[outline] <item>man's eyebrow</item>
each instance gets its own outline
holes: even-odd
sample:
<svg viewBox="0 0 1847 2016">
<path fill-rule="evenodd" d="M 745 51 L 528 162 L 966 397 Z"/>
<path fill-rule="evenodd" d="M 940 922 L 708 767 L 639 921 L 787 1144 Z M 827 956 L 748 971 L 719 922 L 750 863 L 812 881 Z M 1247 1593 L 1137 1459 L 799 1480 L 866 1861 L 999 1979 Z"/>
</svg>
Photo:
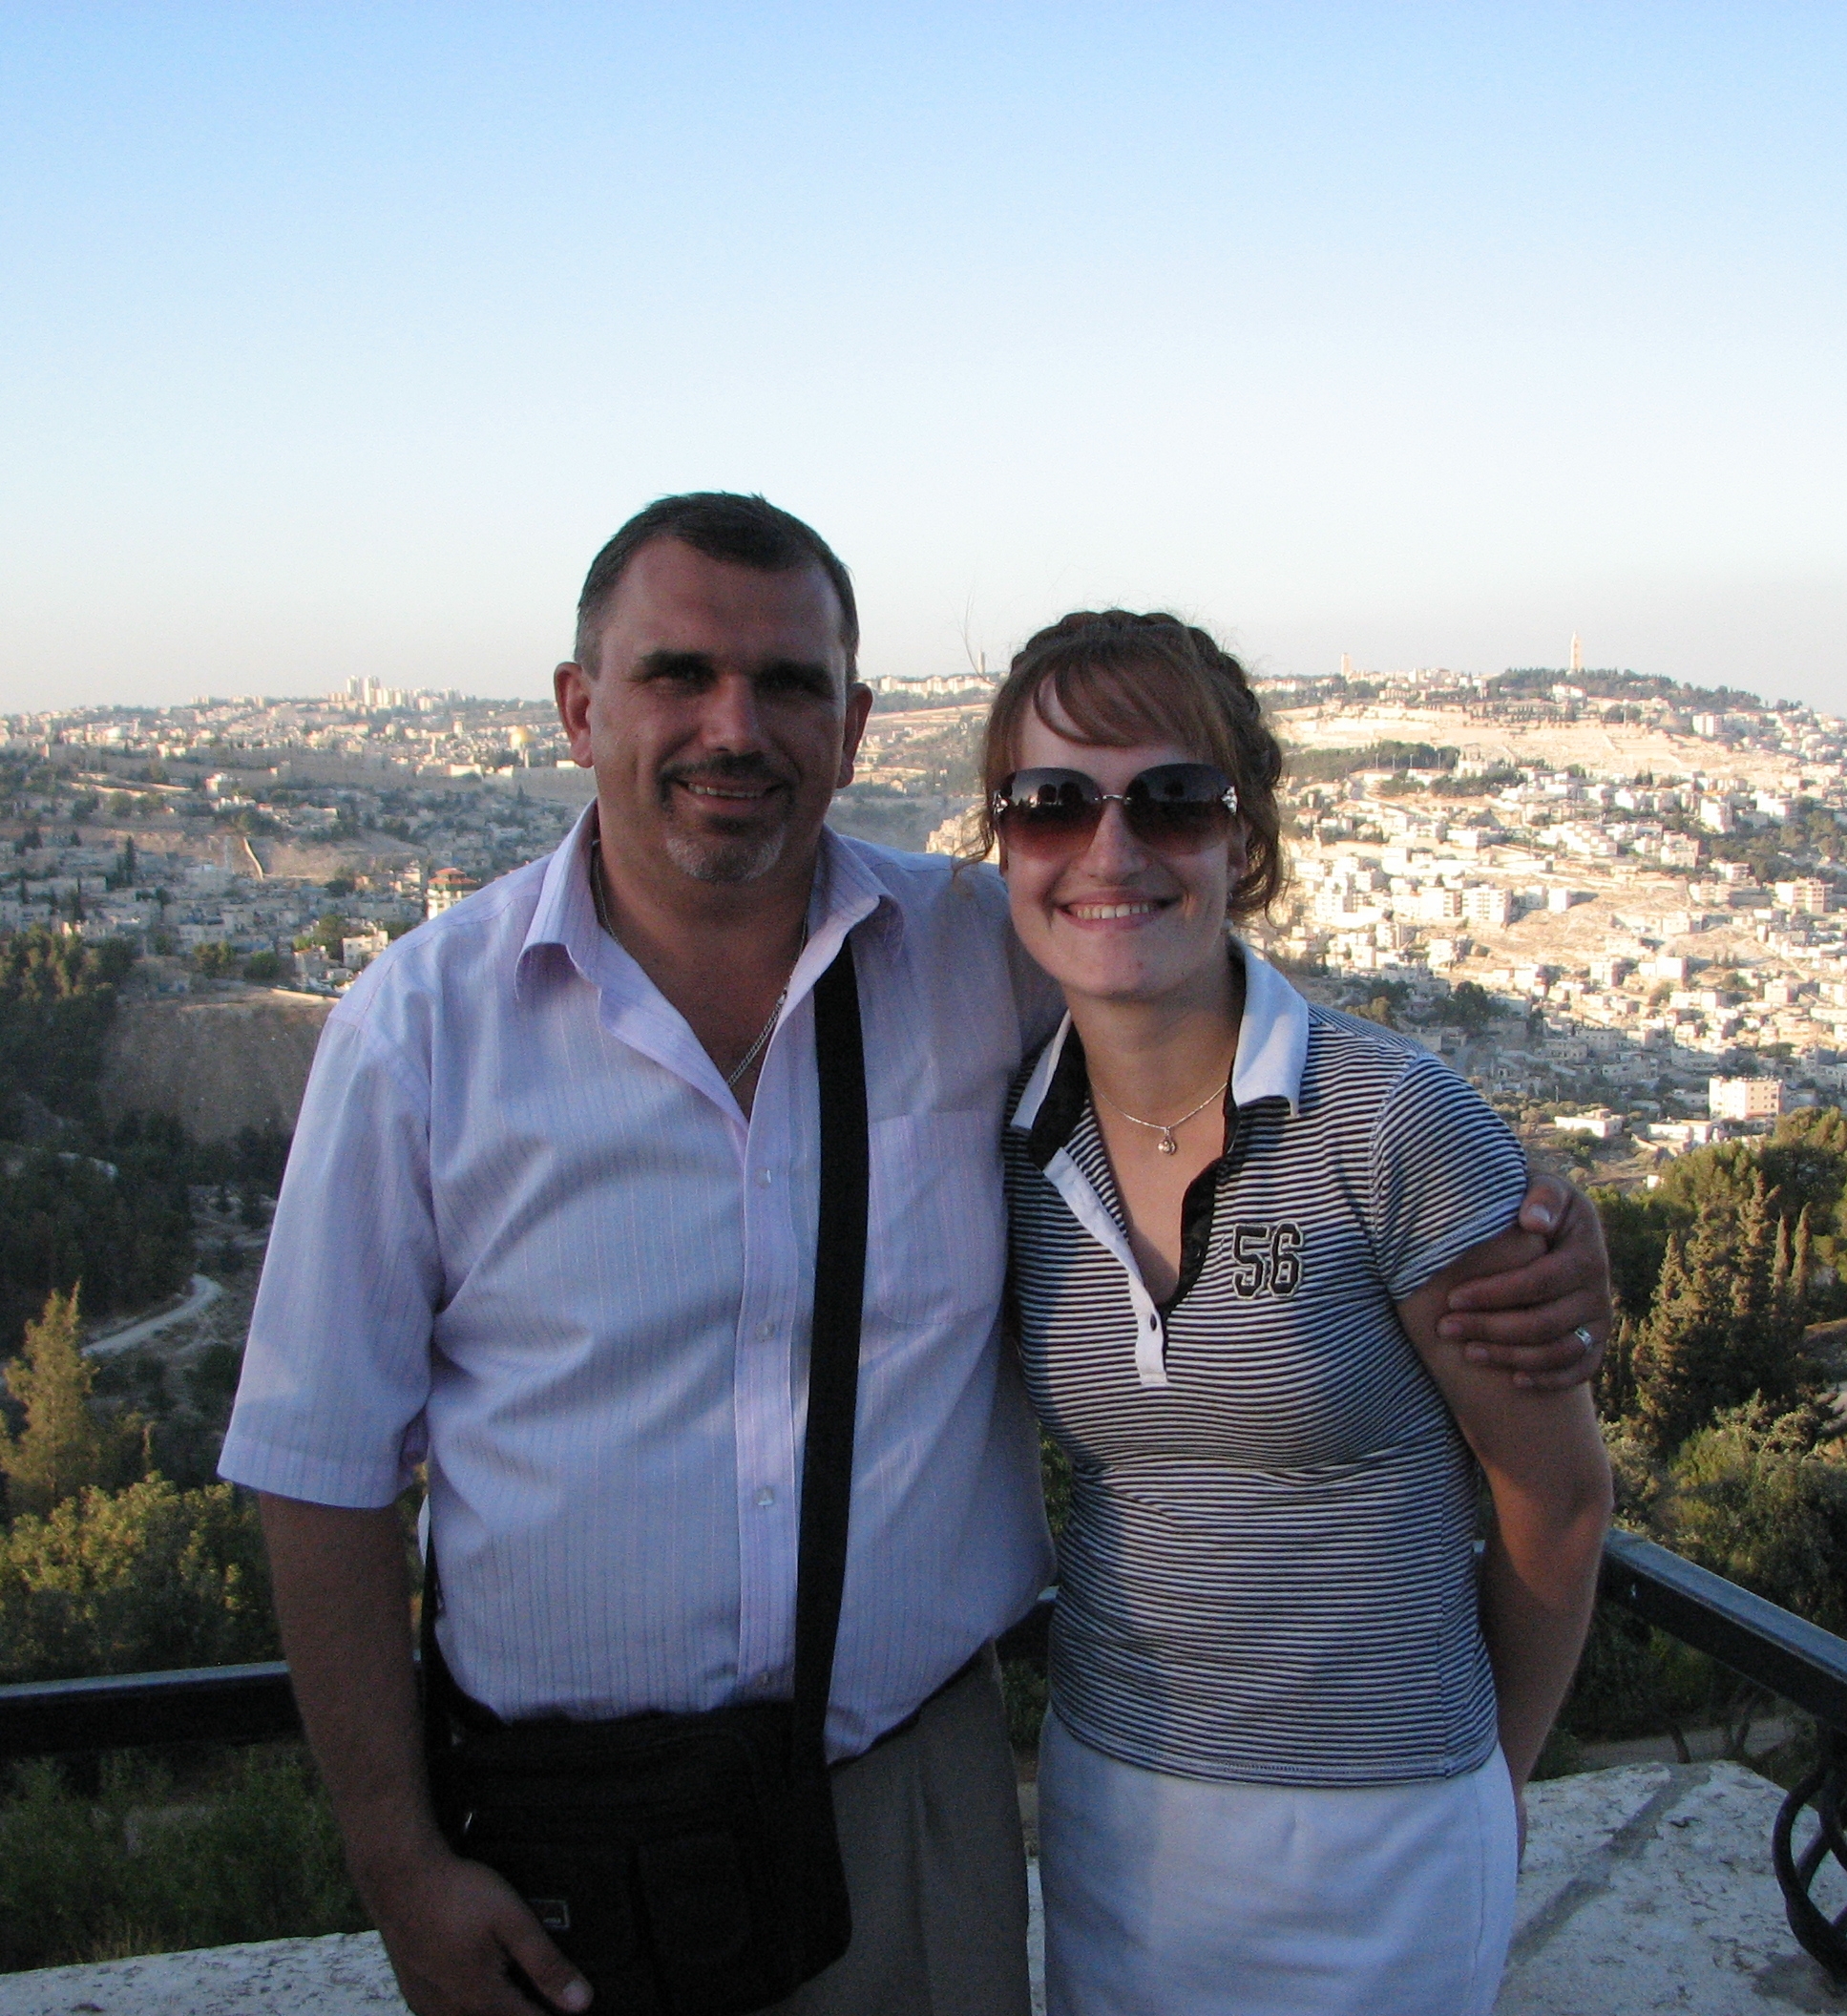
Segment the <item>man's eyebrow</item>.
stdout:
<svg viewBox="0 0 1847 2016">
<path fill-rule="evenodd" d="M 786 682 L 796 682 L 832 691 L 836 683 L 834 672 L 825 662 L 789 659 L 774 659 L 760 666 L 752 677 L 758 680 L 769 679 Z"/>
<path fill-rule="evenodd" d="M 710 656 L 702 652 L 661 648 L 644 655 L 637 663 L 631 676 L 640 679 L 661 676 L 664 677 L 709 676 L 717 669 Z"/>
</svg>

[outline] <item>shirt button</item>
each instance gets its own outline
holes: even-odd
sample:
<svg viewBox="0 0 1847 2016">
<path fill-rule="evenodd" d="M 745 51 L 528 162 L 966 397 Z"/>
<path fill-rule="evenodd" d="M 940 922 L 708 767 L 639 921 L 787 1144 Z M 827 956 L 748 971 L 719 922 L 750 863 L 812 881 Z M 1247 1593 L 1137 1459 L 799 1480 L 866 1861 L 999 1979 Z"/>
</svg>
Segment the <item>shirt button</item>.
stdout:
<svg viewBox="0 0 1847 2016">
<path fill-rule="evenodd" d="M 759 1323 L 759 1335 L 766 1340 L 775 1334 L 776 1326 L 773 1320 L 766 1318 Z"/>
<path fill-rule="evenodd" d="M 769 1186 L 773 1181 L 773 1172 L 766 1168 L 761 1171 L 759 1177 L 759 1184 L 763 1186 Z"/>
<path fill-rule="evenodd" d="M 766 1689 L 770 1686 L 773 1676 L 771 1672 L 767 1670 L 759 1672 L 757 1676 L 757 1686 Z"/>
<path fill-rule="evenodd" d="M 767 1507 L 774 1502 L 775 1494 L 772 1487 L 766 1485 L 758 1488 L 755 1494 L 755 1503 L 760 1507 Z"/>
</svg>

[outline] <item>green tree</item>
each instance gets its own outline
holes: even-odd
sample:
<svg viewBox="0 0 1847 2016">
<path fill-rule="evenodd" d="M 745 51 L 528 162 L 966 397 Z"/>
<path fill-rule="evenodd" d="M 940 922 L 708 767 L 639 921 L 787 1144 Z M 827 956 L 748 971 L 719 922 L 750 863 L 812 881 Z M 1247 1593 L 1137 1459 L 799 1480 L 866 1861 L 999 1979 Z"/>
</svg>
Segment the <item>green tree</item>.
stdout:
<svg viewBox="0 0 1847 2016">
<path fill-rule="evenodd" d="M 139 1309 L 180 1287 L 191 1270 L 194 1242 L 187 1191 L 189 1146 L 181 1131 L 174 1140 L 161 1127 L 131 1127 L 124 1122 L 98 1144 L 108 1158 L 40 1150 L 14 1153 L 10 1168 L 0 1172 L 0 1351 L 14 1347 L 25 1323 L 36 1317 L 52 1291 L 69 1293 L 81 1279 L 92 1317 Z"/>
<path fill-rule="evenodd" d="M 1802 1397 L 1811 1373 L 1802 1353 L 1806 1284 L 1796 1278 L 1783 1225 L 1759 1171 L 1740 1202 L 1717 1188 L 1709 1194 L 1690 1231 L 1670 1238 L 1652 1309 L 1636 1336 L 1633 1362 L 1638 1430 L 1658 1454 L 1669 1455 L 1718 1413 L 1758 1396 L 1782 1413 Z"/>
<path fill-rule="evenodd" d="M 51 1293 L 38 1322 L 26 1325 L 22 1354 L 5 1369 L 5 1384 L 25 1416 L 23 1429 L 14 1437 L 0 1427 L 0 1471 L 5 1474 L 9 1510 L 14 1515 L 45 1515 L 84 1488 L 103 1481 L 110 1462 L 107 1441 L 90 1407 L 94 1374 L 79 1348 L 78 1295 L 74 1289 L 68 1294 Z"/>
<path fill-rule="evenodd" d="M 1763 1400 L 1753 1399 L 1723 1412 L 1687 1441 L 1670 1465 L 1670 1487 L 1656 1522 L 1666 1543 L 1729 1579 L 1836 1633 L 1847 1628 L 1847 1472 L 1827 1409 L 1810 1405 L 1780 1413 Z"/>
<path fill-rule="evenodd" d="M 1463 980 L 1456 986 L 1440 1006 L 1438 1018 L 1443 1022 L 1476 1034 L 1495 1018 L 1494 997 L 1474 980 Z"/>
<path fill-rule="evenodd" d="M 47 1516 L 19 1518 L 0 1542 L 0 1683 L 253 1661 L 278 1655 L 267 1572 L 254 1502 L 220 1482 L 182 1492 L 165 1478 L 154 1476 L 112 1493 L 93 1487 L 56 1505 Z"/>
<path fill-rule="evenodd" d="M 1639 1323 L 1648 1313 L 1662 1271 L 1669 1237 L 1690 1217 L 1657 1191 L 1627 1192 L 1600 1187 L 1591 1193 L 1602 1219 L 1610 1259 L 1612 1282 L 1619 1310 Z"/>
<path fill-rule="evenodd" d="M 134 962 L 134 947 L 116 938 L 93 947 L 74 937 L 37 927 L 0 934 L 0 1117 L 24 1093 L 69 1118 L 94 1118 L 104 1045 L 115 1012 L 116 987 Z"/>
</svg>

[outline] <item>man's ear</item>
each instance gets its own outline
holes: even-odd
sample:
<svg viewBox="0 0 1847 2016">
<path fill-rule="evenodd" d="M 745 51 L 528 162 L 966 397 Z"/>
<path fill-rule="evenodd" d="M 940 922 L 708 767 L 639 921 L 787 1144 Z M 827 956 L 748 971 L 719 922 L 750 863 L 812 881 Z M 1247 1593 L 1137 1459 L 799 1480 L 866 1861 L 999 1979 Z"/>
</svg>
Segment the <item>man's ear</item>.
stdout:
<svg viewBox="0 0 1847 2016">
<path fill-rule="evenodd" d="M 834 788 L 844 788 L 853 781 L 854 760 L 868 722 L 873 702 L 872 691 L 866 685 L 855 681 L 847 688 L 841 759 Z"/>
<path fill-rule="evenodd" d="M 589 767 L 592 764 L 588 717 L 595 683 L 594 677 L 577 662 L 563 662 L 555 668 L 554 679 L 555 697 L 560 721 L 568 740 L 573 760 L 581 766 Z"/>
</svg>

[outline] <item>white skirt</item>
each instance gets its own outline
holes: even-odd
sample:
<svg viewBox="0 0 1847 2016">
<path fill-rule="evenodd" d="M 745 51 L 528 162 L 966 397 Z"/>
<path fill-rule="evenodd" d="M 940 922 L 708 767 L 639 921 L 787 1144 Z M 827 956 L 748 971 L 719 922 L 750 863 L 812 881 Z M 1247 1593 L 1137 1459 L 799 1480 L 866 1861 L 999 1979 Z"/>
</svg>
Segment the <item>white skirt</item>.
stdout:
<svg viewBox="0 0 1847 2016">
<path fill-rule="evenodd" d="M 1451 1779 L 1363 1788 L 1280 1787 L 1176 1777 L 1116 1761 L 1077 1739 L 1050 1713 L 1041 1735 L 1039 1805 L 1045 1921 L 1047 2016 L 1489 2016 L 1512 1934 L 1518 1828 L 1510 1778 L 1499 1750 L 1480 1769 Z"/>
</svg>

